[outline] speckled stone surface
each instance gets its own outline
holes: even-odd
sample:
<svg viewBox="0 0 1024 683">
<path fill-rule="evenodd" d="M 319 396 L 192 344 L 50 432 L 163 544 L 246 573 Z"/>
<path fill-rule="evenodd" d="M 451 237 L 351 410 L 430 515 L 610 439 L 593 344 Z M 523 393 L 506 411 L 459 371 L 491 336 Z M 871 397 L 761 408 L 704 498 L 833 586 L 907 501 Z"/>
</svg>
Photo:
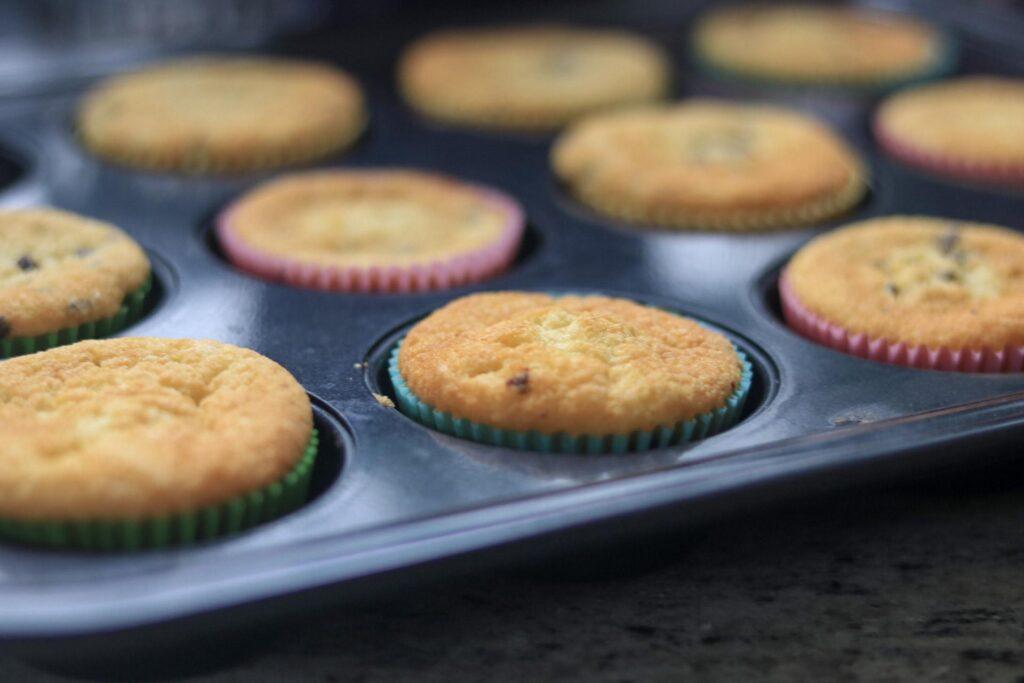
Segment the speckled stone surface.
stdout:
<svg viewBox="0 0 1024 683">
<path fill-rule="evenodd" d="M 578 580 L 488 575 L 318 615 L 270 641 L 259 653 L 220 672 L 191 679 L 200 683 L 264 683 L 284 681 L 587 681 L 617 683 L 629 681 L 991 681 L 1024 682 L 1024 485 L 966 490 L 948 482 L 940 489 L 861 492 L 767 514 L 757 514 L 713 526 L 666 565 L 626 578 Z M 9 658 L 0 657 L 0 681 L 60 681 Z"/>
</svg>

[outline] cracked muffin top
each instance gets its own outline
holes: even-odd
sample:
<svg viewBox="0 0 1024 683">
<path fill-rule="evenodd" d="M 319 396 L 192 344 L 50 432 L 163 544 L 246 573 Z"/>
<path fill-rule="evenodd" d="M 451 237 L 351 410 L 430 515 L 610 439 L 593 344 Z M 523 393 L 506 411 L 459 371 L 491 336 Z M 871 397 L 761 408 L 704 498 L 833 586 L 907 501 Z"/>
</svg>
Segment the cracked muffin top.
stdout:
<svg viewBox="0 0 1024 683">
<path fill-rule="evenodd" d="M 446 305 L 413 327 L 403 342 L 398 355 L 399 370 L 410 391 L 433 408 L 480 423 L 505 429 L 576 434 L 615 434 L 652 429 L 690 419 L 723 406 L 739 386 L 743 366 L 730 340 L 687 318 L 622 299 L 599 296 L 552 296 L 540 293 L 498 292 L 469 295 Z"/>
<path fill-rule="evenodd" d="M 23 520 L 104 519 L 143 518 L 186 511 L 221 502 L 268 485 L 284 476 L 302 456 L 312 430 L 311 406 L 307 394 L 287 370 L 257 352 L 218 342 L 148 338 L 122 338 L 83 342 L 0 362 L 0 501 L 0 517 Z"/>
</svg>

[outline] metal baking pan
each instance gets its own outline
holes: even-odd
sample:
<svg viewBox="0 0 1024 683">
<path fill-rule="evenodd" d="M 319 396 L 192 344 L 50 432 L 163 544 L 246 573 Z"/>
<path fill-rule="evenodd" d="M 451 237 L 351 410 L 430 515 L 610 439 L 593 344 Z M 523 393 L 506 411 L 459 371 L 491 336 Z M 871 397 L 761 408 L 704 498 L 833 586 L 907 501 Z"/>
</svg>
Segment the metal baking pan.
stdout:
<svg viewBox="0 0 1024 683">
<path fill-rule="evenodd" d="M 298 512 L 233 538 L 186 549 L 115 555 L 83 554 L 0 544 L 0 641 L 8 650 L 33 659 L 97 661 L 147 649 L 176 648 L 337 601 L 464 571 L 696 526 L 722 513 L 744 513 L 766 503 L 949 467 L 1015 458 L 1024 427 L 1024 376 L 953 374 L 888 366 L 830 351 L 794 334 L 780 321 L 775 284 L 778 268 L 799 245 L 822 230 L 850 220 L 895 213 L 920 213 L 1024 227 L 1024 194 L 936 180 L 888 161 L 872 146 L 867 123 L 876 99 L 838 92 L 820 94 L 718 83 L 692 71 L 683 40 L 697 4 L 605 2 L 536 7 L 538 18 L 631 27 L 660 41 L 676 61 L 676 96 L 708 94 L 783 102 L 826 117 L 858 148 L 872 169 L 872 193 L 849 216 L 814 229 L 753 235 L 640 231 L 581 209 L 559 189 L 547 167 L 551 137 L 471 132 L 425 122 L 401 105 L 393 88 L 394 59 L 406 41 L 432 26 L 502 19 L 503 5 L 453 17 L 436 12 L 332 30 L 267 46 L 267 52 L 331 60 L 354 72 L 367 87 L 373 123 L 354 150 L 317 166 L 422 168 L 492 185 L 520 199 L 529 220 L 529 236 L 509 272 L 473 287 L 414 295 L 337 294 L 289 288 L 239 273 L 223 260 L 210 236 L 212 218 L 226 203 L 267 176 L 196 178 L 133 171 L 98 162 L 78 147 L 70 127 L 76 93 L 0 104 L 0 205 L 45 202 L 114 222 L 136 237 L 152 256 L 159 293 L 150 313 L 125 334 L 219 339 L 252 348 L 284 364 L 311 393 L 324 445 L 316 468 L 314 498 Z M 743 422 L 723 434 L 689 445 L 622 456 L 553 455 L 497 449 L 438 434 L 377 403 L 371 394 L 390 392 L 383 365 L 389 348 L 411 323 L 455 297 L 486 288 L 594 292 L 625 296 L 699 318 L 730 336 L 751 358 L 757 373 Z M 961 45 L 961 72 L 1024 73 L 1024 47 L 993 49 L 974 24 L 962 29 L 950 4 L 937 4 L 928 16 L 944 16 Z M 1021 17 L 1006 13 L 995 24 L 1022 36 Z"/>
</svg>

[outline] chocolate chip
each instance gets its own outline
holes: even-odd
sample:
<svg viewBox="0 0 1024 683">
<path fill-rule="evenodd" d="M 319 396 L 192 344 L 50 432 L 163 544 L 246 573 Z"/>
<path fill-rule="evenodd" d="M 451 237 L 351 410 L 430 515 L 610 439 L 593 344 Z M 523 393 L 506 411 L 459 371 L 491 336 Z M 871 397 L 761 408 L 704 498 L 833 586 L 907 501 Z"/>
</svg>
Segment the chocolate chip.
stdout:
<svg viewBox="0 0 1024 683">
<path fill-rule="evenodd" d="M 527 393 L 529 390 L 529 369 L 527 368 L 520 373 L 512 377 L 506 381 L 506 386 L 515 390 L 521 394 Z"/>
<path fill-rule="evenodd" d="M 0 316 L 0 339 L 6 338 L 11 332 L 11 327 L 8 321 L 2 316 Z"/>
<path fill-rule="evenodd" d="M 954 270 L 950 270 L 939 271 L 938 275 L 939 279 L 948 282 L 953 282 L 959 280 L 959 276 Z"/>
<path fill-rule="evenodd" d="M 83 315 L 90 311 L 93 305 L 91 301 L 87 299 L 72 299 L 67 305 L 67 311 L 73 315 Z"/>
<path fill-rule="evenodd" d="M 572 72 L 576 67 L 578 60 L 573 52 L 565 50 L 559 50 L 552 53 L 545 58 L 543 64 L 543 68 L 548 71 L 557 74 L 566 74 Z"/>
<path fill-rule="evenodd" d="M 91 247 L 80 247 L 74 251 L 75 255 L 81 258 L 89 256 L 95 250 Z"/>
<path fill-rule="evenodd" d="M 886 282 L 885 287 L 886 291 L 894 297 L 898 296 L 900 291 L 899 287 L 893 282 Z"/>
<path fill-rule="evenodd" d="M 28 255 L 23 255 L 16 262 L 19 269 L 23 271 L 29 271 L 39 269 L 39 263 Z"/>
<path fill-rule="evenodd" d="M 959 229 L 951 226 L 949 229 L 937 238 L 936 243 L 939 250 L 943 255 L 952 255 L 959 245 L 960 239 Z"/>
</svg>

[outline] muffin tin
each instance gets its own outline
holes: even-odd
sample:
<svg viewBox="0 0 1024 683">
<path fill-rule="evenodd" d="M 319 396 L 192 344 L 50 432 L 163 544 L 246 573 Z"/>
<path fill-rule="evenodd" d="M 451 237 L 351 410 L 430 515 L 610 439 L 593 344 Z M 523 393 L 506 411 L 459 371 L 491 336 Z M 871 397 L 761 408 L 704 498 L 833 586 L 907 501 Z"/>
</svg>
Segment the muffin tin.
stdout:
<svg viewBox="0 0 1024 683">
<path fill-rule="evenodd" d="M 412 295 L 327 293 L 272 284 L 238 272 L 222 259 L 211 233 L 213 218 L 225 204 L 267 176 L 196 178 L 137 172 L 99 162 L 78 147 L 69 121 L 78 92 L 32 101 L 0 101 L 0 205 L 42 201 L 113 222 L 141 241 L 153 260 L 157 291 L 148 314 L 125 334 L 217 339 L 255 349 L 286 366 L 311 393 L 322 441 L 312 500 L 297 512 L 233 538 L 187 549 L 116 555 L 80 554 L 0 544 L 0 638 L 8 648 L 35 659 L 115 657 L 127 647 L 174 647 L 321 605 L 480 566 L 505 564 L 556 551 L 567 552 L 705 522 L 716 514 L 747 512 L 758 505 L 863 482 L 1012 457 L 1024 429 L 1024 375 L 954 375 L 889 366 L 841 354 L 807 341 L 786 328 L 779 315 L 776 281 L 779 268 L 799 245 L 820 231 L 850 220 L 895 213 L 925 213 L 1024 228 L 1024 193 L 935 180 L 885 159 L 872 144 L 867 123 L 876 100 L 867 95 L 775 89 L 718 82 L 692 71 L 683 39 L 697 6 L 572 3 L 557 9 L 568 22 L 624 25 L 655 37 L 673 56 L 677 74 L 675 96 L 708 94 L 782 102 L 829 119 L 861 152 L 873 171 L 871 195 L 844 218 L 809 230 L 747 235 L 640 231 L 582 209 L 556 185 L 546 163 L 552 137 L 466 131 L 424 122 L 400 103 L 393 87 L 393 62 L 404 43 L 446 18 L 349 28 L 269 46 L 267 52 L 327 59 L 350 69 L 366 86 L 372 117 L 369 130 L 351 151 L 317 166 L 410 167 L 438 171 L 499 188 L 521 201 L 530 227 L 512 269 L 480 285 Z M 696 317 L 729 336 L 747 354 L 756 372 L 743 421 L 722 434 L 684 446 L 618 456 L 556 455 L 498 449 L 435 433 L 377 402 L 373 394 L 388 394 L 387 353 L 413 322 L 456 296 L 490 288 L 590 292 L 624 296 Z M 961 44 L 961 71 L 1024 74 L 1024 49 L 991 51 L 973 32 L 952 26 Z"/>
</svg>

